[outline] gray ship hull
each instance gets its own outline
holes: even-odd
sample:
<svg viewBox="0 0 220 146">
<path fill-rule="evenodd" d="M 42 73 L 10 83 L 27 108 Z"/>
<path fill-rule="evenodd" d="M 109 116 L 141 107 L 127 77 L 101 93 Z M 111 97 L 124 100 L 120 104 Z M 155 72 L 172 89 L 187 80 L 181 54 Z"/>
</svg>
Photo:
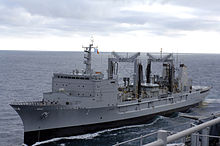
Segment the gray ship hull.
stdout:
<svg viewBox="0 0 220 146">
<path fill-rule="evenodd" d="M 114 128 L 122 126 L 129 125 L 144 123 L 152 119 L 157 115 L 164 115 L 189 109 L 189 108 L 197 105 L 204 100 L 207 95 L 210 88 L 206 88 L 201 91 L 198 91 L 182 95 L 155 100 L 138 101 L 133 101 L 128 104 L 122 104 L 120 105 L 107 107 L 90 109 L 72 109 L 65 106 L 61 106 L 57 105 L 50 106 L 35 104 L 37 105 L 30 104 L 26 105 L 22 104 L 11 104 L 12 107 L 17 111 L 23 122 L 24 126 L 24 143 L 29 145 L 33 144 L 38 141 L 42 141 L 57 137 L 63 137 L 83 134 L 98 131 L 103 129 Z M 45 113 L 47 113 L 45 117 Z"/>
<path fill-rule="evenodd" d="M 77 126 L 64 127 L 60 128 L 49 129 L 36 131 L 24 132 L 24 143 L 28 145 L 31 145 L 39 141 L 43 141 L 58 137 L 63 137 L 79 135 L 83 134 L 90 133 L 106 129 L 115 128 L 123 126 L 133 125 L 138 124 L 142 124 L 148 122 L 149 122 L 155 118 L 155 116 L 160 115 L 165 115 L 170 114 L 176 112 L 185 111 L 192 107 L 194 107 L 198 105 L 200 103 L 195 103 L 197 104 L 186 106 L 188 107 L 183 107 L 176 109 L 158 113 L 134 118 L 108 122 L 93 124 Z"/>
</svg>

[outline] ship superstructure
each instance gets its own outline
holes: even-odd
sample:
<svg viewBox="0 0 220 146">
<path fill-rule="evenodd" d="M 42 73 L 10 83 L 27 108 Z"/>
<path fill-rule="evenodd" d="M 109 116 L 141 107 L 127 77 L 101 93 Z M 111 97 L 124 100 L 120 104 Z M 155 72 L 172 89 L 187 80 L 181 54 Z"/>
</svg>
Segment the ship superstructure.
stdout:
<svg viewBox="0 0 220 146">
<path fill-rule="evenodd" d="M 113 51 L 112 57 L 108 58 L 108 63 L 107 78 L 104 78 L 104 74 L 100 72 L 93 72 L 91 65 L 91 56 L 92 50 L 94 47 L 92 42 L 88 47 L 84 47 L 84 62 L 87 67 L 83 71 L 75 70 L 70 74 L 54 73 L 52 80 L 52 92 L 44 93 L 42 101 L 32 102 L 19 102 L 10 104 L 16 111 L 22 119 L 24 127 L 24 143 L 29 145 L 36 142 L 58 137 L 70 136 L 93 132 L 103 129 L 111 128 L 140 123 L 144 123 L 156 115 L 162 115 L 185 110 L 191 107 L 198 105 L 207 95 L 210 89 L 209 87 L 196 87 L 192 86 L 192 82 L 187 75 L 187 68 L 184 64 L 180 64 L 178 74 L 176 72 L 174 65 L 174 60 L 172 54 L 158 57 L 147 53 L 148 60 L 146 57 L 147 65 L 146 69 L 145 69 L 139 58 L 140 53 L 137 53 L 129 57 L 122 57 Z M 133 63 L 133 78 L 125 77 L 123 79 L 123 85 L 119 84 L 118 75 L 118 67 L 120 62 L 128 62 Z M 162 76 L 152 74 L 151 68 L 152 62 L 161 62 L 163 67 Z"/>
</svg>

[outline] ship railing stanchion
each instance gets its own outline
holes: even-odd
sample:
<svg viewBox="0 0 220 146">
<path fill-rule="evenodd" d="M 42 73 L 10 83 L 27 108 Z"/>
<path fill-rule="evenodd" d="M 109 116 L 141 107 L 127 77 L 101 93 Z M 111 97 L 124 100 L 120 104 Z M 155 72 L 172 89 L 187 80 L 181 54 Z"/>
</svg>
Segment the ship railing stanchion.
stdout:
<svg viewBox="0 0 220 146">
<path fill-rule="evenodd" d="M 168 134 L 167 131 L 163 130 L 159 130 L 158 133 L 157 138 L 158 140 L 162 140 L 162 145 L 165 146 L 167 145 L 167 138 Z"/>
<path fill-rule="evenodd" d="M 183 137 L 181 141 L 183 142 L 181 143 L 185 143 L 186 141 L 186 137 Z"/>
<path fill-rule="evenodd" d="M 192 133 L 191 136 L 191 146 L 198 146 L 199 144 L 199 136 L 196 134 Z"/>
<path fill-rule="evenodd" d="M 208 146 L 209 144 L 209 137 L 205 136 L 202 136 L 202 146 Z M 208 135 L 209 133 L 210 128 L 208 126 L 206 129 L 205 127 L 202 131 L 202 135 Z"/>
<path fill-rule="evenodd" d="M 142 146 L 143 140 L 143 135 L 141 135 L 140 138 L 140 146 Z"/>
</svg>

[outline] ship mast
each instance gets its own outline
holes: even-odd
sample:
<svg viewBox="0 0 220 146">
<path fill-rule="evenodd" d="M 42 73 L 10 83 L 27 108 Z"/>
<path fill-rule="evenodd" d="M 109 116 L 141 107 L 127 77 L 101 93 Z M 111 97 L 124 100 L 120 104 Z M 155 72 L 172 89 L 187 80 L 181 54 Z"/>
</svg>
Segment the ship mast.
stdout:
<svg viewBox="0 0 220 146">
<path fill-rule="evenodd" d="M 89 44 L 89 47 L 81 47 L 84 48 L 84 55 L 85 61 L 84 59 L 84 64 L 86 64 L 86 68 L 85 73 L 88 74 L 92 74 L 91 63 L 91 49 L 96 47 L 93 47 L 93 43 L 94 41 L 92 37 L 91 40 L 91 44 Z"/>
</svg>

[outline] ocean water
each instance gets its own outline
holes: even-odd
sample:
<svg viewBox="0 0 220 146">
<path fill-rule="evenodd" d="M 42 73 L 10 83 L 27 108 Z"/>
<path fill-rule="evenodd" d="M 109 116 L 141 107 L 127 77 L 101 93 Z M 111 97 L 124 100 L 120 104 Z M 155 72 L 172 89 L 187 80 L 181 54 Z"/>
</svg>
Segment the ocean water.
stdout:
<svg viewBox="0 0 220 146">
<path fill-rule="evenodd" d="M 0 51 L 0 146 L 11 146 L 22 145 L 23 141 L 23 128 L 22 121 L 13 109 L 9 105 L 10 102 L 17 101 L 21 101 L 42 100 L 42 93 L 51 91 L 51 78 L 54 72 L 69 73 L 74 69 L 78 68 L 80 70 L 84 68 L 83 59 L 83 52 L 39 52 L 17 51 Z M 161 129 L 175 130 L 177 131 L 182 129 L 192 121 L 178 116 L 178 113 L 174 113 L 171 117 L 166 117 L 158 116 L 152 121 L 146 124 L 130 126 L 104 130 L 94 133 L 77 136 L 53 139 L 48 141 L 35 144 L 35 145 L 50 146 L 61 146 L 84 145 L 88 146 L 99 145 L 110 145 L 142 135 Z M 193 84 L 196 85 L 213 86 L 210 93 L 205 100 L 202 106 L 195 108 L 193 108 L 189 114 L 194 115 L 205 116 L 215 112 L 220 111 L 220 54 L 178 54 L 178 61 L 187 65 L 188 69 L 188 74 L 193 80 Z M 107 58 L 111 53 L 100 53 L 99 55 L 95 54 L 92 55 L 92 68 L 97 71 L 102 71 L 106 76 L 107 64 Z M 130 68 L 127 63 L 122 63 L 119 67 L 121 68 L 119 79 L 123 76 L 131 76 L 130 74 L 132 70 L 132 64 L 130 64 Z M 145 53 L 140 57 L 142 58 L 141 62 L 146 65 L 146 55 Z M 149 139 L 144 140 L 144 143 L 154 139 L 153 136 Z M 129 145 L 137 145 L 138 141 L 137 142 L 129 143 Z M 156 73 L 159 70 L 155 69 Z"/>
</svg>

